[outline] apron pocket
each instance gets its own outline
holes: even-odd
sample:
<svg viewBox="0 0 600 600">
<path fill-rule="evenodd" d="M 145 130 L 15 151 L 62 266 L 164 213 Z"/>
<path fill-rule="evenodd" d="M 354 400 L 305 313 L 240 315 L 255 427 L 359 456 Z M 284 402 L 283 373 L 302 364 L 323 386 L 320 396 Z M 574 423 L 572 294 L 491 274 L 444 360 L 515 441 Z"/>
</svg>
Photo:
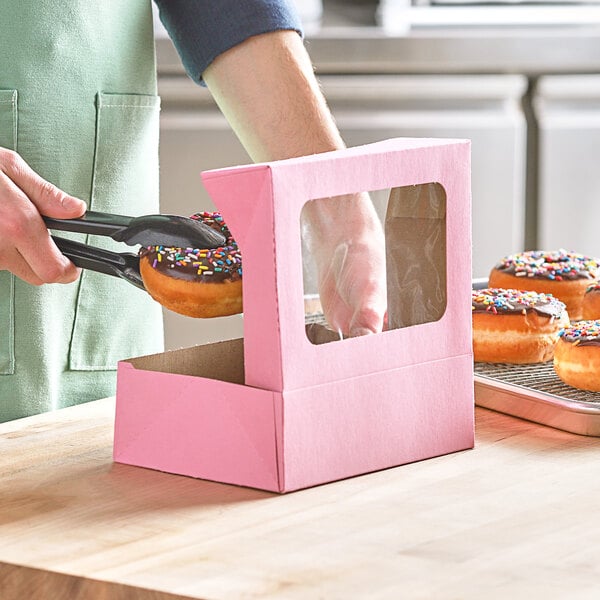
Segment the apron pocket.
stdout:
<svg viewBox="0 0 600 600">
<path fill-rule="evenodd" d="M 7 271 L 0 271 L 0 375 L 12 375 L 15 371 L 14 344 L 14 290 L 15 286 L 14 275 Z M 0 90 L 0 147 L 17 150 L 17 90 Z"/>
<path fill-rule="evenodd" d="M 160 100 L 157 96 L 98 93 L 96 100 L 96 140 L 93 178 L 90 205 L 90 210 L 135 216 L 158 212 L 158 135 Z M 81 279 L 69 357 L 69 369 L 74 370 L 114 370 L 118 361 L 133 356 L 161 351 L 163 347 L 162 308 L 149 295 L 126 282 L 114 277 L 84 270 Z M 135 252 L 136 249 L 99 236 L 89 236 L 86 243 L 119 252 Z"/>
</svg>

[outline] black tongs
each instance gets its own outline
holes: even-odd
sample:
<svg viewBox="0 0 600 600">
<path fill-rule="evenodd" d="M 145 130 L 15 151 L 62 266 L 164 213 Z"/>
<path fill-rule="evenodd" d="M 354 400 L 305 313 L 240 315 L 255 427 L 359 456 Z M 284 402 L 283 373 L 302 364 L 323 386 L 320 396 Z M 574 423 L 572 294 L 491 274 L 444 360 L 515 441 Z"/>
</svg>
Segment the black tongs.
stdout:
<svg viewBox="0 0 600 600">
<path fill-rule="evenodd" d="M 55 219 L 48 217 L 42 217 L 49 229 L 106 236 L 132 246 L 136 245 L 147 246 L 159 245 L 186 248 L 216 248 L 225 244 L 225 237 L 201 221 L 175 215 L 149 215 L 134 217 L 88 211 L 79 219 Z M 52 236 L 54 241 L 63 254 L 69 258 L 76 266 L 121 278 L 141 289 L 145 289 L 139 270 L 139 255 L 132 253 L 120 253 L 114 252 L 56 236 Z"/>
</svg>

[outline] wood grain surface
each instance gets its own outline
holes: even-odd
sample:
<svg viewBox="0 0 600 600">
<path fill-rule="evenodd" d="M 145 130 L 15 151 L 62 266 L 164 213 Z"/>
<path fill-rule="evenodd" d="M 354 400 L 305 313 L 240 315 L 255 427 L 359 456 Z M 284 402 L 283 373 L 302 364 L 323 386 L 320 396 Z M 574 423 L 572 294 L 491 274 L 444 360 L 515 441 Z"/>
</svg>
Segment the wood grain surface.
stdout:
<svg viewBox="0 0 600 600">
<path fill-rule="evenodd" d="M 164 600 L 175 598 L 408 599 L 595 599 L 600 597 L 600 517 L 596 507 L 600 494 L 600 440 L 562 432 L 478 408 L 476 449 L 391 469 L 282 496 L 112 463 L 112 433 L 114 400 L 109 399 L 0 425 L 0 599 L 5 600 L 41 599 L 58 600 L 103 599 Z"/>
</svg>

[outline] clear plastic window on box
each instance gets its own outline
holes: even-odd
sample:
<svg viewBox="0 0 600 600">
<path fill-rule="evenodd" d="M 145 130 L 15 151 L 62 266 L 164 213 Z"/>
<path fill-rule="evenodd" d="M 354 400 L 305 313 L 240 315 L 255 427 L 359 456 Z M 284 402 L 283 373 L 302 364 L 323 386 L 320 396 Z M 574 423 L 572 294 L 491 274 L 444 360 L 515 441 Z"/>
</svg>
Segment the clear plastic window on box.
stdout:
<svg viewBox="0 0 600 600">
<path fill-rule="evenodd" d="M 386 307 L 382 332 L 438 321 L 446 311 L 447 297 L 446 196 L 445 189 L 438 183 L 433 182 L 424 184 L 368 192 L 381 223 L 381 231 L 372 242 L 384 250 L 380 263 L 368 267 L 376 270 L 375 275 L 383 280 L 386 293 Z M 303 262 L 305 320 L 306 334 L 310 342 L 317 345 L 346 339 L 349 335 L 335 324 L 336 307 L 331 305 L 329 289 L 333 280 L 342 288 L 348 287 L 347 261 L 358 259 L 350 252 L 355 240 L 342 239 L 327 258 L 326 268 L 322 257 L 314 257 L 308 223 L 310 211 L 316 207 L 312 203 L 337 202 L 343 207 L 342 197 L 313 200 L 306 203 L 301 215 Z M 328 286 L 323 285 L 324 275 L 328 280 Z M 321 260 L 321 271 L 316 265 Z"/>
</svg>

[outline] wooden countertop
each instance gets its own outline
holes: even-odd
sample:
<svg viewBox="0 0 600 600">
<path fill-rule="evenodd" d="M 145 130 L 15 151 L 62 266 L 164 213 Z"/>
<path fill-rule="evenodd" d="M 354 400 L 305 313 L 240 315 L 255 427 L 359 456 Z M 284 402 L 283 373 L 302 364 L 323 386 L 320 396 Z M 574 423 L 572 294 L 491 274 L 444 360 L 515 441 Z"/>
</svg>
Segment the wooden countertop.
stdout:
<svg viewBox="0 0 600 600">
<path fill-rule="evenodd" d="M 597 598 L 600 581 L 600 511 L 595 510 L 600 493 L 600 439 L 570 434 L 477 408 L 477 449 L 396 468 L 282 496 L 112 463 L 112 431 L 114 400 L 108 399 L 48 414 L 0 425 L 0 599 L 30 599 L 159 600 L 175 598 L 231 599 L 236 598 L 346 599 L 351 598 L 438 599 Z"/>
</svg>

